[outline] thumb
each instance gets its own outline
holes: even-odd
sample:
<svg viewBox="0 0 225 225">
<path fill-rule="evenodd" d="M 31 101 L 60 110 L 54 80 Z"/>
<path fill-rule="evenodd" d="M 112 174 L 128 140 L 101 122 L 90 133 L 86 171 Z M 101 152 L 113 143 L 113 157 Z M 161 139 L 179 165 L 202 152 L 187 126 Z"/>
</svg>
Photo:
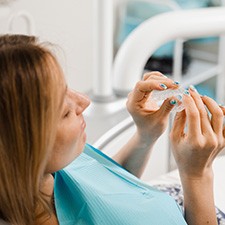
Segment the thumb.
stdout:
<svg viewBox="0 0 225 225">
<path fill-rule="evenodd" d="M 157 113 L 158 114 L 162 117 L 166 117 L 169 116 L 169 115 L 171 111 L 174 107 L 177 103 L 178 105 L 178 100 L 176 98 L 172 97 L 171 98 L 167 98 L 163 103 L 159 109 Z"/>
</svg>

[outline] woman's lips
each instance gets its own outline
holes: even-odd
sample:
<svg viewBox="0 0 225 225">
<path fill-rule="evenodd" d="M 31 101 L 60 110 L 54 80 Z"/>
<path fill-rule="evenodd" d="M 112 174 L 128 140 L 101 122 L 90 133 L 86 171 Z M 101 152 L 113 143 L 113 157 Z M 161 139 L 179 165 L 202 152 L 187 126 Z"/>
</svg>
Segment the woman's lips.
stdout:
<svg viewBox="0 0 225 225">
<path fill-rule="evenodd" d="M 82 117 L 81 124 L 81 128 L 84 130 L 86 127 L 86 123 L 84 119 Z"/>
</svg>

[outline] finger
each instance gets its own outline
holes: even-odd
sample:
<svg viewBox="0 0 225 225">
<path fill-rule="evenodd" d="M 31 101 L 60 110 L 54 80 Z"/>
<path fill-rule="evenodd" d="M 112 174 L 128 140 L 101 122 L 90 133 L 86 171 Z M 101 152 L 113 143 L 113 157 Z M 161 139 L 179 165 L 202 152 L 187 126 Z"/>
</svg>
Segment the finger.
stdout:
<svg viewBox="0 0 225 225">
<path fill-rule="evenodd" d="M 200 117 L 200 121 L 202 133 L 211 133 L 212 131 L 211 123 L 209 119 L 208 113 L 203 102 L 201 97 L 198 93 L 196 89 L 192 86 L 189 90 L 192 97 L 199 112 Z"/>
<path fill-rule="evenodd" d="M 174 107 L 174 106 L 178 104 L 179 100 L 176 98 L 175 97 L 171 97 L 171 98 L 166 99 L 158 110 L 157 109 L 156 115 L 157 115 L 162 118 L 168 118 L 171 111 Z"/>
<path fill-rule="evenodd" d="M 139 81 L 136 85 L 133 91 L 132 92 L 132 98 L 134 102 L 139 102 L 143 100 L 147 100 L 148 97 L 151 91 L 155 89 L 156 90 L 163 90 L 167 89 L 167 85 L 156 80 L 152 79 L 152 80 L 143 81 Z"/>
<path fill-rule="evenodd" d="M 135 100 L 138 101 L 142 100 L 147 98 L 152 90 L 165 90 L 169 88 L 173 88 L 173 89 L 178 87 L 178 84 L 176 84 L 170 79 L 164 78 L 163 80 L 149 79 L 148 79 L 144 81 L 142 80 L 137 83 L 135 87 L 133 92 Z"/>
<path fill-rule="evenodd" d="M 197 136 L 202 134 L 200 118 L 200 115 L 197 107 L 194 100 L 190 95 L 189 92 L 185 92 L 183 95 L 183 103 L 185 108 L 187 120 L 188 131 L 188 135 L 191 136 L 197 137 Z"/>
<path fill-rule="evenodd" d="M 143 80 L 146 80 L 152 76 L 155 76 L 163 78 L 167 78 L 168 77 L 163 74 L 157 71 L 153 71 L 151 72 L 145 73 L 143 76 Z"/>
<path fill-rule="evenodd" d="M 171 131 L 171 137 L 173 141 L 176 140 L 177 140 L 184 135 L 184 131 L 186 122 L 186 114 L 184 109 L 183 111 L 176 113 Z"/>
<path fill-rule="evenodd" d="M 223 113 L 224 116 L 225 114 L 225 106 L 221 105 L 220 106 L 220 107 Z M 223 137 L 225 137 L 225 126 L 223 126 Z M 224 119 L 222 120 L 224 121 Z M 222 123 L 224 124 L 224 122 Z"/>
<path fill-rule="evenodd" d="M 214 132 L 219 135 L 222 134 L 223 127 L 223 123 L 224 115 L 223 111 L 216 102 L 212 99 L 206 96 L 202 96 L 202 100 L 203 102 L 207 107 L 212 116 L 211 119 L 211 125 Z"/>
<path fill-rule="evenodd" d="M 152 72 L 144 74 L 143 79 L 144 81 L 152 79 L 159 80 L 160 82 L 160 79 L 162 83 L 166 83 L 164 82 L 168 83 L 168 88 L 175 89 L 179 87 L 179 82 L 175 81 L 174 81 L 166 76 L 159 72 Z"/>
</svg>

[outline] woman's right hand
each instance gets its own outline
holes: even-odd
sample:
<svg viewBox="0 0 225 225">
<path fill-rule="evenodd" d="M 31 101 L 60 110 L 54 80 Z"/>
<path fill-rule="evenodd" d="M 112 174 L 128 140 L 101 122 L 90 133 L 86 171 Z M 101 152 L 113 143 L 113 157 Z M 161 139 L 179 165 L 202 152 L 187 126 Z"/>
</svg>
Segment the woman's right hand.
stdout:
<svg viewBox="0 0 225 225">
<path fill-rule="evenodd" d="M 225 109 L 221 107 L 212 99 L 206 96 L 201 96 L 193 89 L 189 89 L 190 95 L 184 93 L 183 102 L 186 109 L 176 115 L 173 126 L 170 136 L 172 145 L 173 153 L 178 166 L 179 171 L 183 176 L 187 176 L 190 178 L 197 178 L 203 176 L 207 172 L 211 172 L 211 169 L 213 161 L 220 151 L 224 148 L 225 144 L 225 133 L 223 123 Z M 208 111 L 211 115 L 209 117 Z"/>
</svg>

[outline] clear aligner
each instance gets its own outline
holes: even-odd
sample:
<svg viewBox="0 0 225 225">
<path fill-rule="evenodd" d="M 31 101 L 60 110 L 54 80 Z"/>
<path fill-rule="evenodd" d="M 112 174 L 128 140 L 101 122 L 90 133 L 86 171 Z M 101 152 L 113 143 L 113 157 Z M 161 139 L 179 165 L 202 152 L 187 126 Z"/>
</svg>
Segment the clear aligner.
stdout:
<svg viewBox="0 0 225 225">
<path fill-rule="evenodd" d="M 178 89 L 168 89 L 160 91 L 158 90 L 153 90 L 151 94 L 150 98 L 157 102 L 159 104 L 166 99 L 173 96 L 177 98 L 179 101 L 179 103 L 175 105 L 173 109 L 171 110 L 174 112 L 179 112 L 183 110 L 184 109 L 184 105 L 182 104 L 182 100 L 183 94 L 185 90 L 183 87 L 179 87 Z"/>
</svg>

